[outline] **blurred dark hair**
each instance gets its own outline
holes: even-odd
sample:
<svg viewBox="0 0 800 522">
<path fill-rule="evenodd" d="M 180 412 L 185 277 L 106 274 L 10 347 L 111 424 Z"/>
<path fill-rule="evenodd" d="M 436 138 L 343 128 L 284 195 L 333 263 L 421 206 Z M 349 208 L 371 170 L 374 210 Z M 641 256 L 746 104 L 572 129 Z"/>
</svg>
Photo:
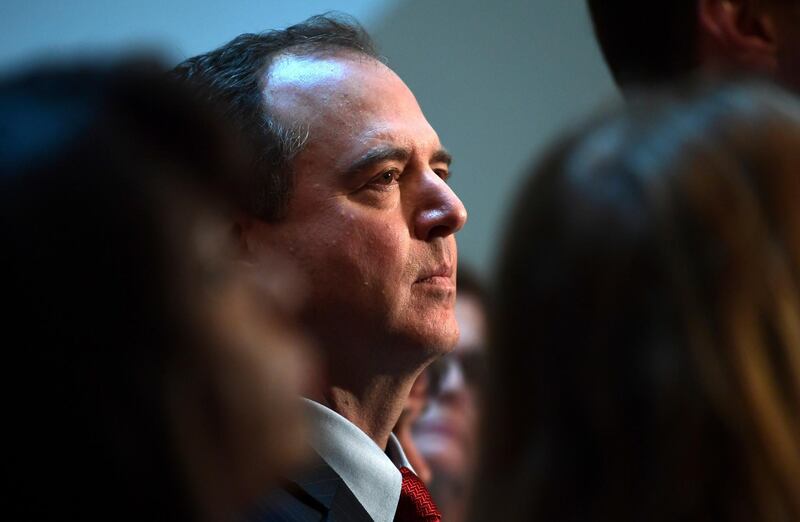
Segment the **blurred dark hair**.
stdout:
<svg viewBox="0 0 800 522">
<path fill-rule="evenodd" d="M 638 87 L 679 80 L 688 75 L 697 66 L 697 0 L 671 0 L 656 3 L 637 0 L 588 0 L 588 5 L 597 38 L 603 54 L 617 84 L 625 90 L 634 87 Z"/>
<path fill-rule="evenodd" d="M 267 71 L 275 58 L 283 54 L 314 55 L 325 53 L 353 52 L 378 59 L 377 53 L 368 34 L 355 20 L 340 14 L 317 15 L 283 30 L 273 30 L 257 34 L 242 34 L 216 50 L 187 59 L 175 68 L 176 76 L 204 90 L 208 99 L 220 105 L 229 119 L 252 141 L 254 147 L 259 153 L 253 165 L 250 194 L 246 210 L 267 221 L 276 221 L 283 217 L 292 192 L 293 180 L 290 162 L 306 143 L 308 130 L 288 122 L 282 122 L 272 115 L 263 98 Z"/>
<path fill-rule="evenodd" d="M 476 503 L 474 520 L 757 520 L 788 521 L 800 519 L 800 177 L 800 106 L 791 96 L 768 86 L 731 86 L 703 95 L 645 100 L 589 126 L 557 147 L 533 171 L 511 215 L 499 266 L 498 299 L 493 316 L 492 384 L 488 403 L 480 479 L 486 482 Z"/>
<path fill-rule="evenodd" d="M 6 396 L 7 472 L 11 480 L 12 519 L 48 518 L 138 520 L 156 517 L 171 520 L 198 518 L 176 447 L 174 416 L 169 404 L 170 386 L 199 372 L 175 370 L 198 365 L 209 333 L 193 310 L 221 270 L 206 225 L 236 203 L 236 182 L 248 159 L 218 119 L 187 90 L 166 79 L 167 72 L 147 61 L 132 61 L 105 65 L 94 64 L 44 67 L 0 81 L 0 208 L 4 271 Z M 224 445 L 223 427 L 216 442 Z M 213 411 L 213 394 L 206 404 Z"/>
</svg>

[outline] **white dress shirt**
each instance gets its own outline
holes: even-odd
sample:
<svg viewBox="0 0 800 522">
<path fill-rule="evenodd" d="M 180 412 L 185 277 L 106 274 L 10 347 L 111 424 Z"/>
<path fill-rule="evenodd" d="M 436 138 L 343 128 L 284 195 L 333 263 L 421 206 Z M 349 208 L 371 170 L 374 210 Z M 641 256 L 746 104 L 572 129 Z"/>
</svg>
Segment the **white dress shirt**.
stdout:
<svg viewBox="0 0 800 522">
<path fill-rule="evenodd" d="M 320 456 L 342 479 L 375 522 L 392 522 L 394 517 L 400 496 L 402 481 L 402 476 L 398 468 L 402 466 L 412 469 L 395 434 L 390 434 L 386 453 L 359 428 L 344 417 L 327 407 L 309 399 L 305 399 L 311 430 L 310 444 Z"/>
</svg>

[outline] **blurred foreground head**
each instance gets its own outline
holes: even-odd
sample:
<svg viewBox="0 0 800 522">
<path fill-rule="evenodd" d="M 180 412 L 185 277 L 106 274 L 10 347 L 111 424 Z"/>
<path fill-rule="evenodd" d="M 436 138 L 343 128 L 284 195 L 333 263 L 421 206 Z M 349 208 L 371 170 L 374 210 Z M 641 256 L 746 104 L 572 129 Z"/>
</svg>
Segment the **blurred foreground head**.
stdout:
<svg viewBox="0 0 800 522">
<path fill-rule="evenodd" d="M 486 414 L 486 443 L 480 480 L 484 481 L 475 520 L 800 520 L 800 141 L 800 105 L 773 87 L 729 87 L 701 96 L 632 105 L 629 111 L 595 123 L 557 148 L 534 171 L 513 211 L 500 263 L 497 312 L 493 323 L 493 384 Z M 503 505 L 497 499 L 516 499 Z"/>
<path fill-rule="evenodd" d="M 696 72 L 718 75 L 755 75 L 768 77 L 800 92 L 800 0 L 671 0 L 654 3 L 637 0 L 587 0 L 598 42 L 615 79 L 623 91 L 678 81 Z"/>
<path fill-rule="evenodd" d="M 294 454 L 299 423 L 289 398 L 297 393 L 299 365 L 293 350 L 298 342 L 279 301 L 269 295 L 270 280 L 250 280 L 232 265 L 227 214 L 237 196 L 236 175 L 249 160 L 226 129 L 189 92 L 172 85 L 156 67 L 136 63 L 40 69 L 0 82 L 0 207 L 7 321 L 5 336 L 6 399 L 12 400 L 5 425 L 11 439 L 8 475 L 15 478 L 10 497 L 21 518 L 86 518 L 137 519 L 157 517 L 172 520 L 223 518 L 245 507 Z"/>
</svg>

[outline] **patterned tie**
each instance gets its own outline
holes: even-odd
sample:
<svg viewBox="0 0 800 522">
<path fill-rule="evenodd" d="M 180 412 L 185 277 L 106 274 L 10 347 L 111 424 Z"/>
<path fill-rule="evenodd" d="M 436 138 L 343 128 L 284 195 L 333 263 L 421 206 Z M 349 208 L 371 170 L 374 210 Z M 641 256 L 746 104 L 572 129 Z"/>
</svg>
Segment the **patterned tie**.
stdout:
<svg viewBox="0 0 800 522">
<path fill-rule="evenodd" d="M 434 503 L 429 492 L 421 480 L 407 467 L 398 468 L 402 475 L 402 482 L 401 493 L 397 509 L 394 520 L 396 522 L 441 522 L 441 515 Z"/>
</svg>

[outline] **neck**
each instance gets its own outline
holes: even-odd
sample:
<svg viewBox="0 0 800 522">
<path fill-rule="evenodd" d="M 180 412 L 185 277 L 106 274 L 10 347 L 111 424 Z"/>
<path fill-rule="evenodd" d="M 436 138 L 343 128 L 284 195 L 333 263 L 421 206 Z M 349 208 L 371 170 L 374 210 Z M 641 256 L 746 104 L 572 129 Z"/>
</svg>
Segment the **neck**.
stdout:
<svg viewBox="0 0 800 522">
<path fill-rule="evenodd" d="M 319 395 L 311 398 L 335 411 L 357 426 L 373 440 L 381 448 L 385 449 L 391 432 L 402 412 L 412 385 L 420 371 L 403 376 L 380 375 L 359 386 L 344 383 L 332 384 Z"/>
</svg>

